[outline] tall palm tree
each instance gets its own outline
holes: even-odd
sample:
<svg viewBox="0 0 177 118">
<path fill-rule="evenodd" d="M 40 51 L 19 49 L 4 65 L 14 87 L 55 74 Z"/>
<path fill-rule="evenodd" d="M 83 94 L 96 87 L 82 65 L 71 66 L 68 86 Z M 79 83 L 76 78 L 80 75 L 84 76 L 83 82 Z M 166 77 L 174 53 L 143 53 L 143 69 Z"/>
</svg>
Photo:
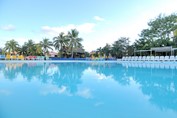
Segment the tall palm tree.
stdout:
<svg viewBox="0 0 177 118">
<path fill-rule="evenodd" d="M 73 29 L 69 32 L 68 33 L 67 37 L 69 40 L 69 45 L 71 52 L 72 55 L 71 56 L 73 59 L 73 54 L 74 48 L 78 48 L 82 47 L 81 41 L 83 41 L 83 39 L 78 37 L 79 33 L 76 29 Z"/>
<path fill-rule="evenodd" d="M 22 45 L 22 47 L 20 49 L 20 53 L 26 56 L 28 54 L 27 49 L 28 47 L 26 45 Z"/>
<path fill-rule="evenodd" d="M 35 44 L 33 40 L 31 39 L 29 39 L 27 43 L 26 41 L 23 46 L 26 47 L 27 47 L 27 54 L 31 54 L 34 55 L 35 53 Z"/>
<path fill-rule="evenodd" d="M 96 50 L 99 52 L 99 56 L 103 56 L 103 49 L 101 47 Z"/>
<path fill-rule="evenodd" d="M 61 55 L 64 50 L 64 46 L 65 48 L 67 46 L 69 41 L 66 37 L 66 35 L 65 37 L 63 32 L 62 31 L 59 35 L 59 36 L 53 38 L 53 44 L 56 50 L 60 51 L 60 53 Z"/>
<path fill-rule="evenodd" d="M 50 47 L 54 45 L 52 43 L 49 39 L 45 38 L 44 37 L 43 41 L 40 41 L 40 44 L 42 48 L 44 53 L 47 53 L 48 51 L 48 49 L 54 50 L 52 49 L 54 48 Z"/>
<path fill-rule="evenodd" d="M 13 39 L 11 40 L 6 42 L 5 44 L 5 48 L 4 48 L 6 52 L 8 49 L 9 54 L 10 52 L 14 52 L 17 51 L 19 46 L 18 42 Z"/>
<path fill-rule="evenodd" d="M 37 55 L 41 55 L 43 53 L 42 49 L 42 45 L 41 47 L 40 43 L 36 44 L 35 45 L 36 53 Z"/>
<path fill-rule="evenodd" d="M 103 47 L 104 56 L 105 55 L 107 59 L 111 51 L 111 45 L 107 44 Z"/>
</svg>

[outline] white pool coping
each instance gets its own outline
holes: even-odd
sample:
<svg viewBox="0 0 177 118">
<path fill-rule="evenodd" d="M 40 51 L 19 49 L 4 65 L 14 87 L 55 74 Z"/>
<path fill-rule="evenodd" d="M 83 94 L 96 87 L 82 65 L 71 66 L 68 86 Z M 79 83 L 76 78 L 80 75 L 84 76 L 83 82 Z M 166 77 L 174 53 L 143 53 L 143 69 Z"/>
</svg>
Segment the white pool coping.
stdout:
<svg viewBox="0 0 177 118">
<path fill-rule="evenodd" d="M 175 64 L 176 66 L 177 62 L 177 61 L 126 61 L 114 60 L 108 61 L 110 60 L 97 61 L 99 60 L 0 60 L 0 63 L 74 63 L 72 62 L 81 63 L 121 63 L 119 64 L 126 63 L 137 63 L 141 64 L 139 63 L 154 64 L 152 63 L 159 64 Z"/>
<path fill-rule="evenodd" d="M 59 63 L 70 63 L 74 62 L 85 63 L 90 63 L 94 62 L 101 63 L 115 63 L 119 62 L 115 60 L 116 61 L 106 61 L 108 60 L 104 61 L 102 61 L 90 60 L 92 61 L 88 60 L 0 60 L 0 63 L 31 63 L 29 62 L 36 63 L 45 63 L 43 62 L 48 63 L 54 63 L 52 62 Z"/>
</svg>

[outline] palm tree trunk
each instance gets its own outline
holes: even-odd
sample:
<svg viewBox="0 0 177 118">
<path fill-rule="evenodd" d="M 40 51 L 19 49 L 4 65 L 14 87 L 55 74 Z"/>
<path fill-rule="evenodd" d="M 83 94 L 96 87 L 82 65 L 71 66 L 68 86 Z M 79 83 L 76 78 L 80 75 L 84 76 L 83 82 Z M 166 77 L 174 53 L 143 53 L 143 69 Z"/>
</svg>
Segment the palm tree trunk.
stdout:
<svg viewBox="0 0 177 118">
<path fill-rule="evenodd" d="M 62 58 L 63 57 L 63 53 L 62 49 L 58 52 L 60 52 L 60 57 Z"/>
<path fill-rule="evenodd" d="M 73 46 L 71 49 L 72 54 L 71 56 L 73 59 Z"/>
</svg>

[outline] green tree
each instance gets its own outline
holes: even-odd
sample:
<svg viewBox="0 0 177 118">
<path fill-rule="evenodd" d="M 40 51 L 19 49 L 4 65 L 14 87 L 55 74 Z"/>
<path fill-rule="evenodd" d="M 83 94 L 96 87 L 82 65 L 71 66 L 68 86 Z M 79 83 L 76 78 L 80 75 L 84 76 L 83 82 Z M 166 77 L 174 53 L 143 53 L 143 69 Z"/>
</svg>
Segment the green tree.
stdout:
<svg viewBox="0 0 177 118">
<path fill-rule="evenodd" d="M 65 37 L 63 32 L 62 31 L 59 35 L 59 36 L 53 38 L 53 44 L 56 50 L 58 50 L 60 52 L 61 56 L 65 50 L 65 49 L 68 45 L 69 41 L 70 40 L 66 38 L 66 35 Z"/>
<path fill-rule="evenodd" d="M 42 55 L 43 51 L 42 50 L 42 45 L 41 47 L 40 43 L 36 44 L 35 43 L 36 55 Z"/>
<path fill-rule="evenodd" d="M 71 56 L 73 59 L 73 52 L 75 48 L 81 48 L 82 46 L 81 42 L 84 40 L 81 38 L 79 38 L 79 33 L 76 29 L 72 29 L 69 33 L 68 31 L 67 39 L 69 39 L 69 47 L 71 51 Z"/>
<path fill-rule="evenodd" d="M 107 59 L 108 57 L 111 52 L 111 45 L 107 44 L 103 47 L 103 52 L 106 57 Z"/>
<path fill-rule="evenodd" d="M 31 39 L 30 38 L 27 42 L 26 41 L 22 47 L 25 53 L 25 50 L 27 53 L 27 55 L 35 55 L 36 54 L 36 50 L 34 41 Z M 26 47 L 26 50 L 25 49 Z"/>
<path fill-rule="evenodd" d="M 177 36 L 177 28 L 174 32 L 174 36 Z"/>
<path fill-rule="evenodd" d="M 103 56 L 104 52 L 103 54 L 103 49 L 101 47 L 97 49 L 97 53 L 98 52 L 100 56 Z"/>
<path fill-rule="evenodd" d="M 25 44 L 21 46 L 23 47 L 20 48 L 20 53 L 26 55 L 24 56 L 28 55 L 28 51 L 27 50 L 28 48 Z"/>
<path fill-rule="evenodd" d="M 18 50 L 19 45 L 18 42 L 13 39 L 9 41 L 8 40 L 5 44 L 5 46 L 4 50 L 10 52 L 8 53 L 12 52 L 14 53 L 14 52 Z"/>
<path fill-rule="evenodd" d="M 177 46 L 177 20 L 176 18 L 175 29 L 173 33 L 173 37 L 174 35 L 173 40 L 173 41 L 175 45 L 176 48 Z"/>
<path fill-rule="evenodd" d="M 52 49 L 54 48 L 50 47 L 54 45 L 52 43 L 49 39 L 45 38 L 44 37 L 43 41 L 40 41 L 40 44 L 42 48 L 44 53 L 47 53 L 48 51 L 48 49 L 54 50 Z"/>
<path fill-rule="evenodd" d="M 150 21 L 148 24 L 149 27 L 146 29 L 142 30 L 141 34 L 140 35 L 139 34 L 140 38 L 139 40 L 135 42 L 135 45 L 136 49 L 150 49 L 152 47 L 170 46 L 175 46 L 176 38 L 177 37 L 173 36 L 172 35 L 175 29 L 177 29 L 177 25 L 175 24 L 177 17 L 177 15 L 176 14 L 172 14 L 168 16 L 163 15 L 159 15 L 156 19 Z"/>
<path fill-rule="evenodd" d="M 112 56 L 113 54 L 116 58 L 120 57 L 129 55 L 128 54 L 128 50 L 129 44 L 129 41 L 130 43 L 129 38 L 125 37 L 122 37 L 120 38 L 116 41 L 113 43 L 112 48 Z"/>
</svg>

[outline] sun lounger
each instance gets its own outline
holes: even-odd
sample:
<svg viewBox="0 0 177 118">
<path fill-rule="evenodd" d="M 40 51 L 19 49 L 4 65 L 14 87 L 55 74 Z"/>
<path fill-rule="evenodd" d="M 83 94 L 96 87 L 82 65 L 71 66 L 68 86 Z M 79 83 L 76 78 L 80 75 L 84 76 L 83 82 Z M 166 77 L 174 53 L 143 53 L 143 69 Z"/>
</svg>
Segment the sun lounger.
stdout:
<svg viewBox="0 0 177 118">
<path fill-rule="evenodd" d="M 0 55 L 0 60 L 5 60 L 6 56 L 5 58 L 5 55 Z"/>
<path fill-rule="evenodd" d="M 138 56 L 135 56 L 133 61 L 138 61 Z"/>
<path fill-rule="evenodd" d="M 125 61 L 125 57 L 121 57 L 123 58 L 120 60 Z"/>
<path fill-rule="evenodd" d="M 135 59 L 135 57 L 133 55 L 130 59 L 130 61 L 134 61 Z"/>
<path fill-rule="evenodd" d="M 146 58 L 148 57 L 144 56 L 143 56 L 141 60 L 142 61 L 146 61 Z"/>
<path fill-rule="evenodd" d="M 127 57 L 127 61 L 131 61 L 131 57 L 129 57 L 131 56 Z"/>
<path fill-rule="evenodd" d="M 154 61 L 155 57 L 153 56 L 151 56 L 150 59 L 150 61 Z"/>
<path fill-rule="evenodd" d="M 159 59 L 159 61 L 164 61 L 165 57 L 164 56 L 160 56 Z"/>
<path fill-rule="evenodd" d="M 18 60 L 24 60 L 24 56 L 23 55 L 19 55 L 18 58 Z"/>
<path fill-rule="evenodd" d="M 165 56 L 164 59 L 164 61 L 170 61 L 170 60 L 169 56 Z"/>
<path fill-rule="evenodd" d="M 138 61 L 141 61 L 142 60 L 142 56 L 139 56 L 138 59 Z"/>
<path fill-rule="evenodd" d="M 128 61 L 128 56 L 127 58 L 126 56 L 124 61 Z"/>
<path fill-rule="evenodd" d="M 146 61 L 150 61 L 150 56 L 147 56 L 145 60 Z"/>
<path fill-rule="evenodd" d="M 176 61 L 176 57 L 174 56 L 170 56 L 169 60 L 172 61 Z"/>
<path fill-rule="evenodd" d="M 5 58 L 5 60 L 10 60 L 11 59 L 11 55 L 9 54 L 7 54 Z"/>
<path fill-rule="evenodd" d="M 159 61 L 160 60 L 159 56 L 155 56 L 154 59 L 154 61 Z"/>
<path fill-rule="evenodd" d="M 16 60 L 17 58 L 17 56 L 16 55 L 12 55 L 11 58 L 11 60 Z"/>
<path fill-rule="evenodd" d="M 44 60 L 44 56 L 40 56 L 40 60 Z"/>
</svg>

